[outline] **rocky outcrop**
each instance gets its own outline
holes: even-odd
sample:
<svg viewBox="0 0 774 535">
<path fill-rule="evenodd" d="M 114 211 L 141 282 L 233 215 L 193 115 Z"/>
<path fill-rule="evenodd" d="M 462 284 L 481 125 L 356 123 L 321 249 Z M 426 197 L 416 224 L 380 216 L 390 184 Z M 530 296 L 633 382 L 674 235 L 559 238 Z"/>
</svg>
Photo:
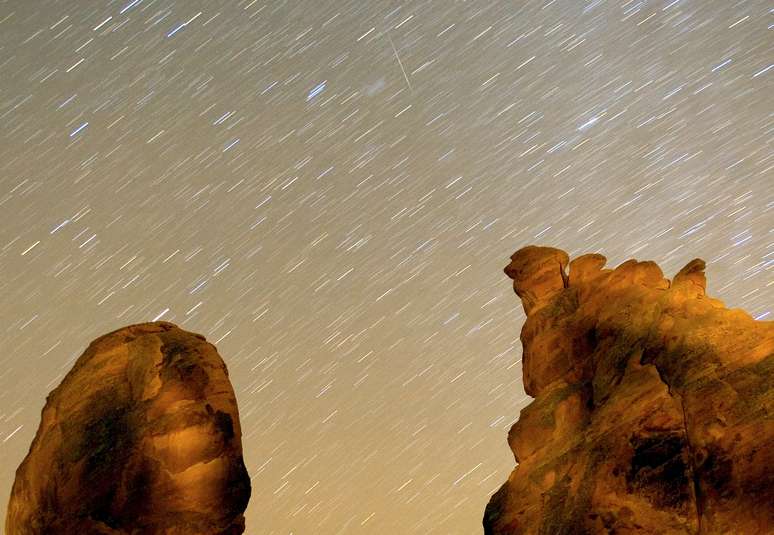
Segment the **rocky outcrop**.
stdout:
<svg viewBox="0 0 774 535">
<path fill-rule="evenodd" d="M 29 452 L 16 473 L 6 519 L 6 535 L 141 534 L 189 535 L 240 534 L 244 532 L 244 513 L 250 494 L 250 481 L 242 458 L 241 431 L 235 397 L 225 364 L 214 347 L 200 335 L 187 332 L 166 321 L 128 326 L 94 340 L 57 388 L 47 397 L 40 425 Z"/>
<path fill-rule="evenodd" d="M 694 259 L 669 282 L 655 263 L 630 260 L 613 269 L 604 269 L 605 257 L 594 253 L 570 260 L 565 252 L 553 248 L 529 246 L 515 253 L 506 271 L 522 301 L 527 318 L 522 330 L 524 388 L 535 400 L 522 411 L 507 438 L 518 465 L 487 505 L 483 521 L 486 535 L 541 534 L 764 534 L 774 530 L 774 322 L 755 321 L 743 311 L 726 309 L 722 302 L 705 295 L 704 261 Z"/>
</svg>

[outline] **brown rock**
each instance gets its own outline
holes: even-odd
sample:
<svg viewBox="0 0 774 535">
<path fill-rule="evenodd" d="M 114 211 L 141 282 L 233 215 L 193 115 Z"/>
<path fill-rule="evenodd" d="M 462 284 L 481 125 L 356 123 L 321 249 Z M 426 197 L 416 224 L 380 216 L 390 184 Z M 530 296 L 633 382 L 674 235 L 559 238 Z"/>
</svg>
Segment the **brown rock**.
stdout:
<svg viewBox="0 0 774 535">
<path fill-rule="evenodd" d="M 235 535 L 244 533 L 244 513 L 250 494 L 250 480 L 242 458 L 241 431 L 236 402 L 225 364 L 214 347 L 200 335 L 187 332 L 166 321 L 128 326 L 94 340 L 57 388 L 47 398 L 40 425 L 29 452 L 16 473 L 6 520 L 6 535 L 96 534 Z"/>
<path fill-rule="evenodd" d="M 675 277 L 673 283 L 675 287 L 685 286 L 692 288 L 694 295 L 704 295 L 706 287 L 706 277 L 704 271 L 706 266 L 704 261 L 700 259 L 694 259 L 681 269 Z"/>
<path fill-rule="evenodd" d="M 607 260 L 603 255 L 596 253 L 590 253 L 581 256 L 570 261 L 569 266 L 570 272 L 569 281 L 569 285 L 576 286 L 581 282 L 590 280 L 602 274 Z M 611 270 L 604 270 L 608 272 Z"/>
<path fill-rule="evenodd" d="M 705 295 L 704 261 L 694 259 L 669 282 L 655 263 L 630 260 L 612 270 L 604 269 L 605 257 L 587 254 L 569 262 L 569 277 L 557 272 L 556 264 L 567 265 L 567 255 L 555 249 L 528 247 L 516 252 L 506 270 L 523 302 L 528 315 L 522 331 L 525 392 L 537 398 L 520 413 L 507 438 L 518 464 L 506 483 L 492 496 L 484 516 L 484 532 L 490 535 L 543 534 L 771 534 L 774 524 L 774 383 L 774 322 L 755 321 L 742 311 L 725 309 L 722 303 Z"/>
<path fill-rule="evenodd" d="M 515 291 L 521 299 L 526 314 L 530 314 L 533 310 L 548 300 L 553 294 L 566 286 L 566 276 L 564 270 L 570 260 L 566 252 L 557 249 L 548 247 L 528 246 L 511 255 L 511 262 L 504 270 L 509 277 L 514 280 L 513 286 Z"/>
</svg>

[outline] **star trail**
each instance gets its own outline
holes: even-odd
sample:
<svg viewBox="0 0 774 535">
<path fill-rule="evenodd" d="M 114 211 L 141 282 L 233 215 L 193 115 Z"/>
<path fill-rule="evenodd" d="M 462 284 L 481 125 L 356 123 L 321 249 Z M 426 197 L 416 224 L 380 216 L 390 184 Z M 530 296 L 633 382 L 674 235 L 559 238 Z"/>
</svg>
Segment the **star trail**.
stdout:
<svg viewBox="0 0 774 535">
<path fill-rule="evenodd" d="M 771 19 L 768 2 L 703 0 L 375 1 L 148 0 L 114 1 L 0 0 L 0 457 L 0 511 L 4 513 L 15 471 L 31 444 L 46 397 L 94 338 L 128 324 L 161 319 L 206 336 L 225 358 L 240 406 L 245 460 L 254 491 L 246 513 L 248 534 L 480 534 L 484 505 L 514 466 L 506 434 L 528 399 L 521 386 L 521 306 L 502 270 L 515 250 L 530 243 L 560 247 L 572 256 L 600 251 L 614 266 L 629 258 L 656 260 L 669 278 L 695 256 L 707 259 L 708 293 L 769 321 L 774 293 Z"/>
</svg>

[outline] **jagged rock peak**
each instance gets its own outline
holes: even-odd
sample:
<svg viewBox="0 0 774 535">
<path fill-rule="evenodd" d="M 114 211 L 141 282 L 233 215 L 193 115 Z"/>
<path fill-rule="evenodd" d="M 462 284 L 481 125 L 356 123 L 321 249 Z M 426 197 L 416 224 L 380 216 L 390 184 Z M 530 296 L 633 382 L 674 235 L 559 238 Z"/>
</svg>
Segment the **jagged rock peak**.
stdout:
<svg viewBox="0 0 774 535">
<path fill-rule="evenodd" d="M 566 252 L 550 247 L 528 246 L 521 249 L 512 255 L 510 264 L 504 270 L 507 276 L 513 279 L 513 288 L 522 301 L 525 312 L 528 314 L 541 303 L 546 301 L 557 292 L 567 286 L 567 278 L 564 270 L 570 260 Z"/>
<path fill-rule="evenodd" d="M 92 534 L 237 535 L 244 532 L 244 513 L 250 494 L 250 481 L 242 457 L 241 430 L 235 397 L 224 362 L 215 349 L 203 336 L 187 332 L 166 321 L 127 326 L 92 341 L 59 386 L 48 395 L 40 424 L 28 454 L 16 472 L 6 520 L 6 535 L 27 535 Z"/>
<path fill-rule="evenodd" d="M 566 252 L 551 248 L 528 246 L 516 252 L 505 269 L 523 303 L 527 317 L 521 333 L 524 389 L 535 400 L 522 410 L 507 439 L 518 465 L 487 505 L 483 521 L 486 535 L 631 533 L 635 534 L 770 534 L 774 521 L 774 396 L 774 322 L 755 321 L 743 311 L 726 309 L 721 301 L 706 296 L 705 262 L 694 258 L 669 282 L 655 263 L 630 260 L 613 269 L 604 269 L 606 259 L 600 254 L 584 255 L 569 261 Z"/>
</svg>

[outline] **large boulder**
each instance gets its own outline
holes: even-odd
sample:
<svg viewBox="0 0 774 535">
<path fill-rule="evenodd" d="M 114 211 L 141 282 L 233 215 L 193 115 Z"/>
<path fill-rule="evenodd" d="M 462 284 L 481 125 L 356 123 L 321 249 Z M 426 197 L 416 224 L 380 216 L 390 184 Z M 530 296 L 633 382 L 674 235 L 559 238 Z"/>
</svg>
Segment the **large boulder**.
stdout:
<svg viewBox="0 0 774 535">
<path fill-rule="evenodd" d="M 94 340 L 55 390 L 47 398 L 40 425 L 29 452 L 18 469 L 9 502 L 5 531 L 7 535 L 109 534 L 236 535 L 244 532 L 244 511 L 250 496 L 250 480 L 242 458 L 241 430 L 235 397 L 225 364 L 214 347 L 201 335 L 189 333 L 166 321 L 128 326 Z"/>
</svg>

